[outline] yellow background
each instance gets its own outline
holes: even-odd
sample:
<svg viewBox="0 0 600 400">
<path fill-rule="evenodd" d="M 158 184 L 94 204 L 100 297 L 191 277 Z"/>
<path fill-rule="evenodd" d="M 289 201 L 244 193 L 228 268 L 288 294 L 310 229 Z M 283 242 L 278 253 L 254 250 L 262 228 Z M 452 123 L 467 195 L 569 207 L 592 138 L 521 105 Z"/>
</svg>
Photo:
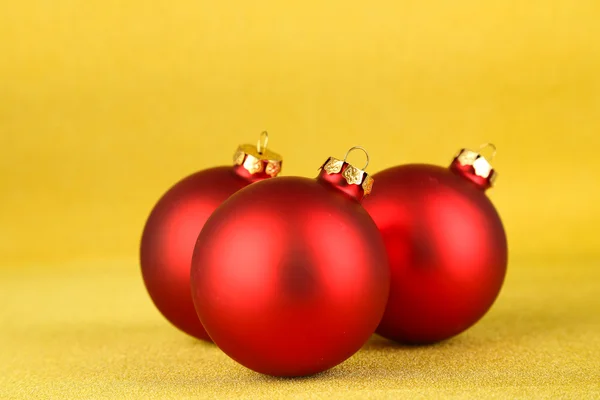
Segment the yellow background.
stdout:
<svg viewBox="0 0 600 400">
<path fill-rule="evenodd" d="M 554 270 L 558 281 L 571 282 L 567 290 L 583 292 L 575 310 L 600 306 L 591 296 L 598 293 L 596 260 L 600 260 L 600 185 L 600 2 L 593 0 L 474 1 L 244 1 L 152 1 L 0 0 L 0 268 L 5 272 L 5 301 L 12 304 L 3 317 L 13 336 L 20 335 L 37 308 L 55 294 L 39 277 L 31 287 L 31 277 L 64 269 L 81 275 L 81 281 L 61 284 L 73 297 L 55 306 L 87 327 L 91 323 L 81 315 L 114 315 L 96 308 L 80 315 L 67 307 L 96 295 L 110 297 L 115 288 L 107 283 L 93 291 L 98 272 L 122 280 L 121 296 L 129 286 L 135 295 L 124 298 L 143 308 L 142 315 L 175 343 L 180 337 L 154 312 L 140 285 L 136 261 L 138 243 L 143 223 L 154 202 L 169 186 L 192 171 L 229 163 L 238 143 L 254 143 L 263 129 L 270 131 L 270 148 L 284 155 L 284 175 L 315 176 L 317 167 L 330 155 L 341 156 L 352 145 L 363 145 L 371 155 L 370 173 L 407 161 L 447 165 L 457 150 L 490 141 L 499 147 L 494 164 L 499 174 L 496 188 L 489 193 L 505 223 L 509 241 L 511 262 L 501 310 L 513 310 L 526 299 L 550 301 L 562 291 L 557 288 L 532 297 L 525 281 L 547 268 L 546 261 L 563 260 Z M 22 344 L 20 354 L 46 341 L 42 337 Z M 21 378 L 34 366 L 19 358 Z M 117 268 L 96 260 L 128 260 Z M 29 271 L 21 276 L 17 265 Z"/>
<path fill-rule="evenodd" d="M 490 194 L 506 223 L 512 255 L 598 254 L 600 143 L 600 4 L 596 1 L 452 1 L 351 2 L 115 1 L 89 2 L 69 0 L 4 2 L 0 10 L 0 114 L 2 191 L 0 213 L 1 253 L 9 260 L 134 255 L 143 222 L 157 197 L 181 176 L 206 167 L 229 163 L 238 143 L 254 142 L 263 128 L 271 133 L 271 148 L 285 156 L 285 174 L 312 175 L 327 155 L 342 155 L 349 146 L 360 144 L 371 154 L 371 173 L 406 161 L 446 164 L 458 149 L 492 141 L 499 147 L 494 164 L 500 175 L 496 189 Z"/>
</svg>

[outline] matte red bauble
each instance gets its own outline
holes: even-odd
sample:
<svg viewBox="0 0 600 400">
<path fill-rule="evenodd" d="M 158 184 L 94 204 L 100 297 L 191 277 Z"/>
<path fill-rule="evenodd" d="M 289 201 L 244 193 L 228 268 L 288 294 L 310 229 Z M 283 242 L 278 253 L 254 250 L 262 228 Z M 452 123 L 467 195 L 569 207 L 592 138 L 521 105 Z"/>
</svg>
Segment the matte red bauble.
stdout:
<svg viewBox="0 0 600 400">
<path fill-rule="evenodd" d="M 282 177 L 253 184 L 233 195 L 218 208 L 208 220 L 198 239 L 192 263 L 191 285 L 194 302 L 199 316 L 210 337 L 230 357 L 254 371 L 275 376 L 301 376 L 315 374 L 339 364 L 358 351 L 374 332 L 384 311 L 389 289 L 389 270 L 384 244 L 375 224 L 360 204 L 361 198 L 371 190 L 372 177 L 342 160 L 329 158 L 317 178 Z"/>
<path fill-rule="evenodd" d="M 486 159 L 476 152 L 463 149 L 448 168 L 430 165 L 416 164 L 397 166 L 378 173 L 374 176 L 378 183 L 378 190 L 364 202 L 364 206 L 373 218 L 384 238 L 391 269 L 390 297 L 385 313 L 377 332 L 384 337 L 409 344 L 426 344 L 449 338 L 462 332 L 477 322 L 492 306 L 502 286 L 507 266 L 507 241 L 501 219 L 485 192 L 493 184 L 496 174 Z"/>
<path fill-rule="evenodd" d="M 250 145 L 241 145 L 234 155 L 234 165 L 217 167 L 198 172 L 180 181 L 167 191 L 153 208 L 147 221 L 142 236 L 140 250 L 141 269 L 145 285 L 154 304 L 167 320 L 181 330 L 199 339 L 210 340 L 196 314 L 190 292 L 190 270 L 193 251 L 198 236 L 207 219 L 218 206 L 234 193 L 252 183 L 276 176 L 281 169 L 281 156 L 266 149 L 267 137 L 264 132 L 257 147 Z"/>
</svg>

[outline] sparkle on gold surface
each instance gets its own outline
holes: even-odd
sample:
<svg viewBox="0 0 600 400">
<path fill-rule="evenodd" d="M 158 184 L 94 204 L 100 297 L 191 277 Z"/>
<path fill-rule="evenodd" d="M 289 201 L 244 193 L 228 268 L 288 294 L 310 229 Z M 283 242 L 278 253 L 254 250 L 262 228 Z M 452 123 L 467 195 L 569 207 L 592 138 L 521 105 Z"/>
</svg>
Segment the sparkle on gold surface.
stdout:
<svg viewBox="0 0 600 400">
<path fill-rule="evenodd" d="M 240 145 L 234 155 L 234 165 L 242 165 L 251 174 L 259 173 L 266 169 L 266 173 L 272 177 L 278 175 L 281 170 L 282 157 L 278 154 L 271 151 L 271 150 L 264 148 L 260 154 L 255 146 L 246 144 L 244 145 Z"/>
<path fill-rule="evenodd" d="M 373 177 L 367 176 L 364 181 L 363 180 L 362 186 L 365 196 L 370 194 L 371 193 L 374 181 Z"/>
<path fill-rule="evenodd" d="M 279 379 L 257 374 L 238 365 L 212 345 L 199 342 L 181 333 L 167 323 L 154 308 L 144 289 L 136 261 L 104 261 L 0 269 L 0 326 L 0 399 L 102 399 L 179 399 L 183 398 L 230 399 L 298 399 L 499 398 L 560 398 L 587 399 L 600 397 L 600 270 L 595 262 L 565 264 L 515 262 L 510 265 L 506 284 L 491 312 L 469 331 L 449 341 L 426 347 L 402 347 L 376 336 L 358 353 L 343 364 L 317 376 L 297 379 Z"/>
<path fill-rule="evenodd" d="M 371 192 L 373 181 L 373 179 L 367 175 L 364 171 L 357 168 L 349 164 L 348 164 L 342 175 L 345 179 L 348 184 L 352 184 L 359 185 L 362 183 L 362 188 L 366 196 Z M 345 161 L 330 157 L 322 168 L 329 174 L 339 173 L 342 169 Z"/>
<path fill-rule="evenodd" d="M 348 167 L 344 170 L 343 175 L 346 180 L 348 184 L 354 184 L 356 185 L 361 184 L 364 173 L 364 172 L 350 165 L 348 165 Z"/>
<path fill-rule="evenodd" d="M 462 150 L 458 157 L 459 162 L 463 165 L 472 165 L 479 155 L 477 153 L 470 150 L 465 149 L 463 150 Z"/>
<path fill-rule="evenodd" d="M 258 159 L 253 156 L 248 154 L 245 160 L 243 165 L 246 170 L 251 174 L 262 172 L 263 168 L 263 163 Z"/>
<path fill-rule="evenodd" d="M 467 149 L 463 149 L 458 156 L 458 160 L 461 165 L 466 166 L 464 165 L 472 166 L 476 175 L 487 179 L 492 171 L 492 167 L 488 161 L 482 156 L 478 153 Z M 490 181 L 495 180 L 495 175 Z"/>
<path fill-rule="evenodd" d="M 238 149 L 234 155 L 233 159 L 235 165 L 240 165 L 243 163 L 245 155 L 245 153 L 239 149 Z"/>
<path fill-rule="evenodd" d="M 486 178 L 490 175 L 491 169 L 491 165 L 483 158 L 479 158 L 473 162 L 473 167 L 476 175 L 481 177 Z"/>
<path fill-rule="evenodd" d="M 339 173 L 341 171 L 344 162 L 341 160 L 336 159 L 332 157 L 326 163 L 323 168 L 329 174 Z"/>
<path fill-rule="evenodd" d="M 271 161 L 267 164 L 265 172 L 270 176 L 273 177 L 277 175 L 278 175 L 281 170 L 281 162 L 275 161 Z"/>
</svg>

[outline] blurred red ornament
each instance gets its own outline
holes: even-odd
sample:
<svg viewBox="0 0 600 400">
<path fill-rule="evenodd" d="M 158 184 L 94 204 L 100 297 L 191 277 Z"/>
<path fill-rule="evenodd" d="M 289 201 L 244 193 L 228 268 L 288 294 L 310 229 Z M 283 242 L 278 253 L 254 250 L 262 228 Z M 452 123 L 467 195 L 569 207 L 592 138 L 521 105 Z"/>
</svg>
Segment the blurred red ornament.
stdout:
<svg viewBox="0 0 600 400">
<path fill-rule="evenodd" d="M 154 207 L 146 223 L 141 240 L 140 253 L 141 269 L 145 285 L 152 300 L 160 312 L 174 325 L 181 330 L 199 339 L 210 340 L 198 318 L 192 301 L 190 289 L 190 272 L 193 250 L 199 234 L 207 219 L 218 206 L 232 194 L 252 183 L 276 176 L 281 169 L 281 156 L 266 149 L 268 135 L 264 131 L 257 146 L 247 145 L 240 146 L 234 156 L 234 165 L 217 167 L 201 171 L 191 175 L 176 184 L 166 192 Z"/>
<path fill-rule="evenodd" d="M 425 344 L 447 339 L 462 332 L 477 322 L 491 307 L 503 284 L 507 266 L 507 242 L 501 219 L 485 192 L 493 184 L 496 174 L 486 159 L 476 152 L 463 149 L 448 168 L 421 164 L 402 165 L 377 173 L 378 190 L 363 203 L 379 228 L 385 242 L 391 269 L 390 297 L 384 316 L 377 330 L 380 335 L 396 341 L 411 344 Z"/>
<path fill-rule="evenodd" d="M 208 220 L 198 239 L 192 263 L 192 294 L 198 315 L 213 341 L 230 357 L 254 371 L 275 376 L 301 376 L 315 374 L 339 364 L 358 351 L 374 332 L 384 311 L 389 289 L 389 270 L 383 242 L 375 224 L 360 204 L 363 197 L 371 191 L 372 179 L 365 172 L 335 158 L 328 158 L 317 178 L 283 177 L 257 183 L 238 192 L 221 205 Z"/>
</svg>

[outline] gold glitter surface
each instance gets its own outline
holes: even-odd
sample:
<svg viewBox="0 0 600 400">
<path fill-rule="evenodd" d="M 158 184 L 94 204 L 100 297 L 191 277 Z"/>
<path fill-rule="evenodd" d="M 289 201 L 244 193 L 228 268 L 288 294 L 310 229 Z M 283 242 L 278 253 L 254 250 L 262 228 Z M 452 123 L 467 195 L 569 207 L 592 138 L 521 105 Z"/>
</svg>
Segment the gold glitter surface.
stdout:
<svg viewBox="0 0 600 400">
<path fill-rule="evenodd" d="M 280 379 L 259 375 L 236 364 L 212 345 L 199 342 L 172 328 L 156 311 L 144 290 L 136 263 L 132 260 L 0 269 L 1 322 L 0 339 L 0 399 L 102 399 L 170 399 L 193 398 L 220 399 L 298 399 L 499 398 L 599 398 L 600 394 L 600 269 L 593 262 L 568 264 L 514 262 L 510 265 L 506 285 L 491 312 L 468 332 L 441 344 L 425 347 L 401 347 L 376 336 L 357 354 L 341 365 L 317 376 L 298 379 Z"/>
</svg>

